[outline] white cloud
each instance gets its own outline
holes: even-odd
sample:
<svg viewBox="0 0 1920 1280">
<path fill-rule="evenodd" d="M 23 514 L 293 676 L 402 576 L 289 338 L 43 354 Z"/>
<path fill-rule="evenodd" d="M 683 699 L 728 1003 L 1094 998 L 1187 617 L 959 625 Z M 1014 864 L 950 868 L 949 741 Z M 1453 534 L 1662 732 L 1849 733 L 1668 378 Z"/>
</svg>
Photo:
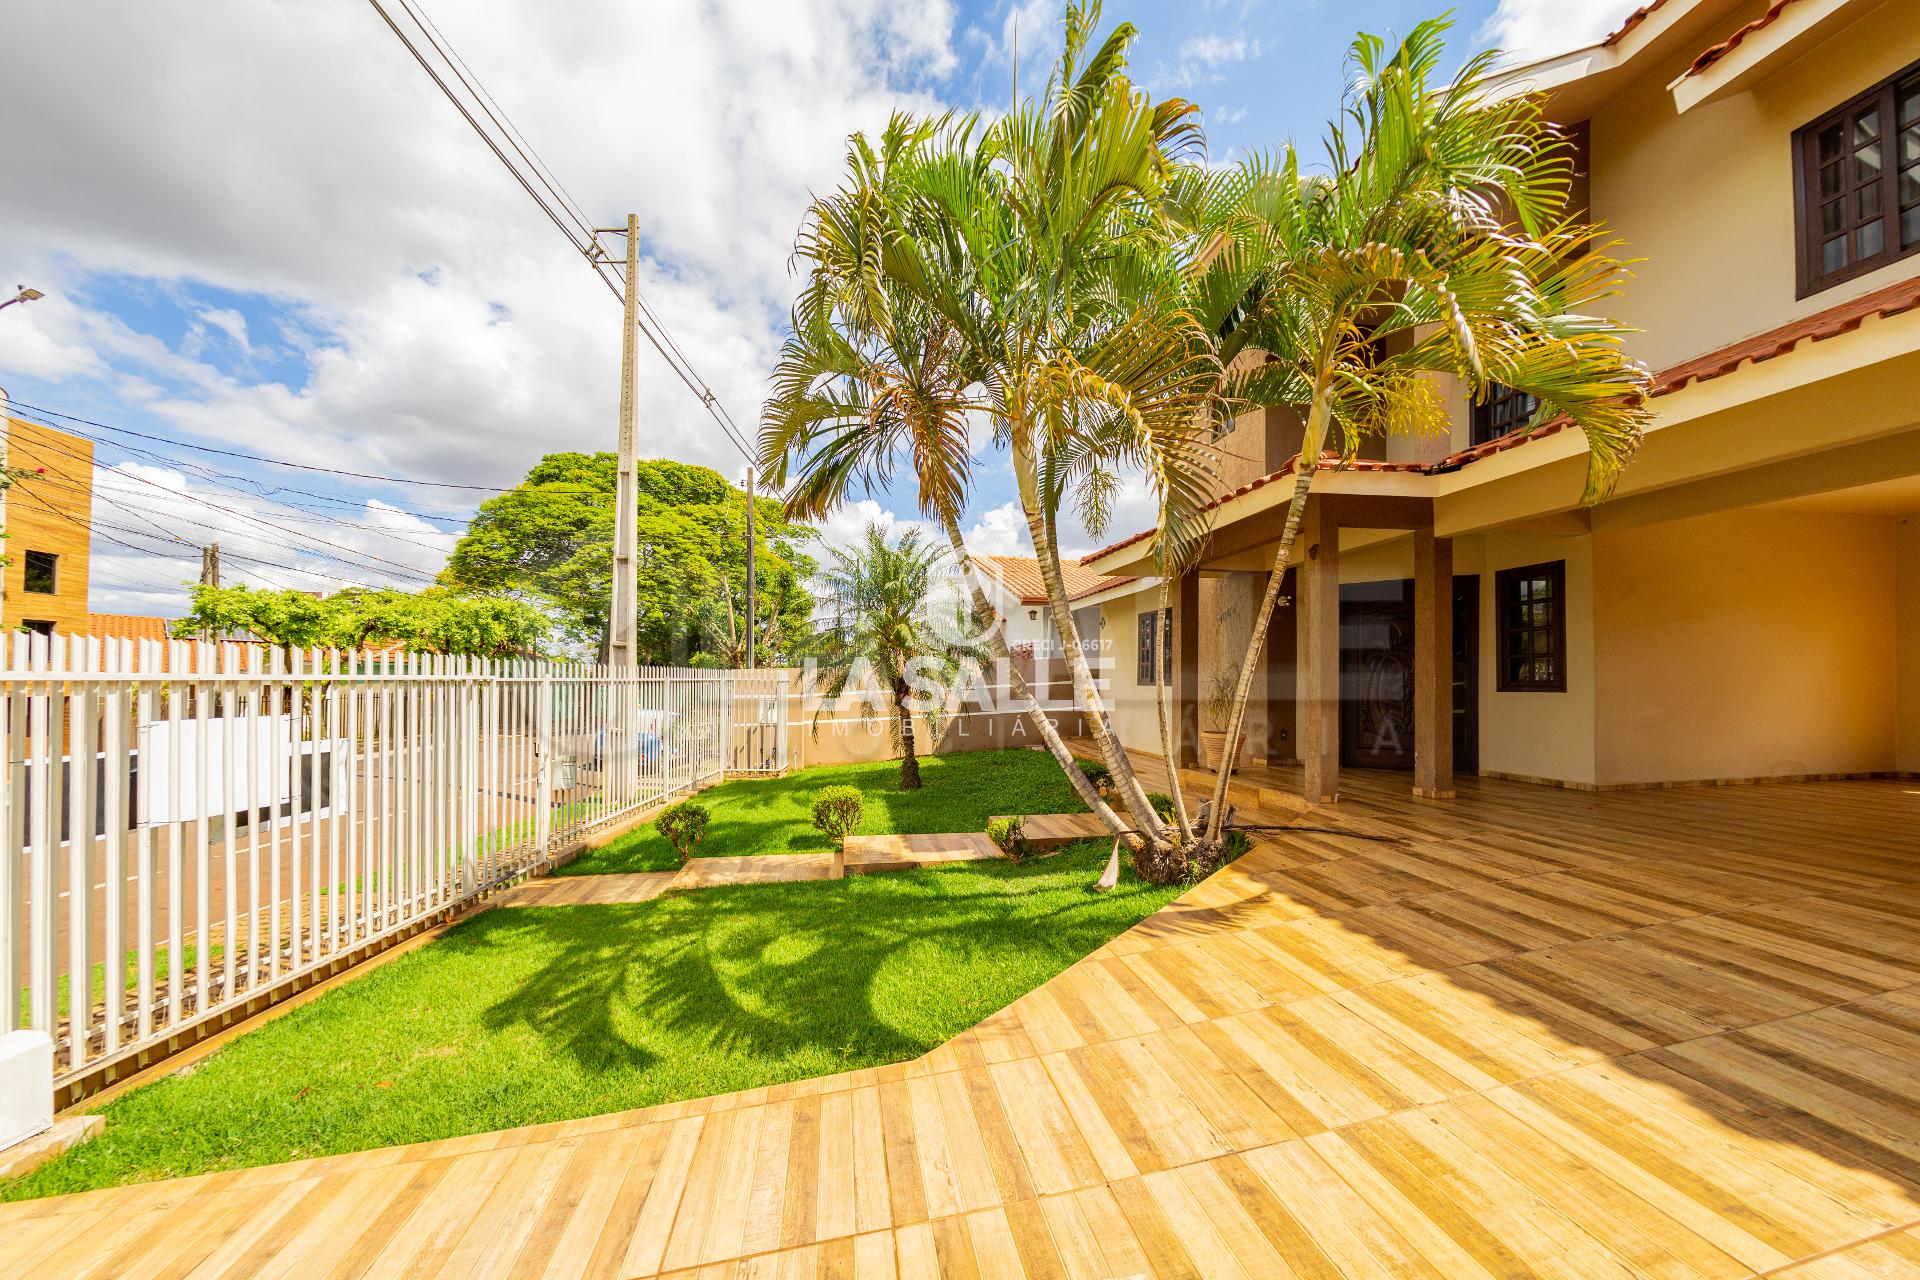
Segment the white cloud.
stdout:
<svg viewBox="0 0 1920 1280">
<path fill-rule="evenodd" d="M 1513 61 L 1530 61 L 1583 47 L 1600 40 L 1617 28 L 1643 0 L 1582 0 L 1579 4 L 1565 0 L 1501 0 L 1497 9 L 1485 22 L 1478 33 L 1480 40 L 1506 51 Z"/>
<path fill-rule="evenodd" d="M 368 8 L 311 0 L 210 0 L 183 16 L 132 0 L 86 6 L 28 5 L 7 17 L 8 74 L 0 79 L 1 171 L 33 178 L 0 184 L 0 256 L 50 296 L 0 317 L 0 378 L 55 384 L 54 407 L 117 422 L 138 410 L 206 441 L 324 466 L 479 484 L 511 484 L 545 451 L 612 447 L 618 404 L 619 308 Z M 848 132 L 881 128 L 892 109 L 936 106 L 928 90 L 954 67 L 952 0 L 720 0 L 696 6 L 583 3 L 565 9 L 486 0 L 444 10 L 441 29 L 599 226 L 638 211 L 644 233 L 642 289 L 743 429 L 752 432 L 793 287 L 787 260 L 807 195 L 837 182 Z M 693 398 L 645 349 L 639 389 L 642 450 L 740 473 L 742 462 Z M 164 341 L 109 314 L 132 288 L 186 302 L 187 337 Z M 88 50 L 84 85 L 70 74 L 74 48 Z M 241 296 L 240 305 L 196 300 L 217 289 Z M 294 353 L 273 381 L 253 371 Z M 411 493 L 402 506 L 440 503 Z"/>
<path fill-rule="evenodd" d="M 1185 40 L 1179 47 L 1174 68 L 1166 74 L 1172 83 L 1187 88 L 1225 82 L 1229 69 L 1249 60 L 1259 58 L 1265 51 L 1265 43 L 1242 32 L 1227 33 L 1209 32 Z"/>
<path fill-rule="evenodd" d="M 1210 114 L 1210 120 L 1221 124 L 1230 125 L 1235 124 L 1247 118 L 1250 110 L 1244 104 L 1236 107 L 1223 107 L 1213 110 Z"/>
</svg>

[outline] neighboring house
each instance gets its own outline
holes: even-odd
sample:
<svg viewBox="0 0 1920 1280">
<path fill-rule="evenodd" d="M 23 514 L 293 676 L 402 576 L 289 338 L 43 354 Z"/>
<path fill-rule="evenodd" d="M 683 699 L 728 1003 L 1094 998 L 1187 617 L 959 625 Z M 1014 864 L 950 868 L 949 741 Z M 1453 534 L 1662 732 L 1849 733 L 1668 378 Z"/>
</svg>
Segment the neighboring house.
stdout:
<svg viewBox="0 0 1920 1280">
<path fill-rule="evenodd" d="M 0 543 L 0 554 L 8 558 L 0 607 L 0 633 L 23 628 L 45 634 L 83 634 L 87 631 L 89 555 L 93 490 L 93 446 L 91 441 L 32 422 L 9 418 L 6 445 L 6 465 L 25 472 L 5 494 L 5 541 Z"/>
<path fill-rule="evenodd" d="M 1013 556 L 977 556 L 973 562 L 984 571 L 987 594 L 1001 620 L 1009 649 L 1019 656 L 1030 656 L 1042 660 L 1063 658 L 1058 629 L 1051 616 L 1046 588 L 1036 558 Z M 1097 650 L 1100 634 L 1101 619 L 1098 608 L 1103 602 L 1141 589 L 1142 580 L 1134 575 L 1105 575 L 1092 572 L 1069 560 L 1062 564 L 1065 590 L 1075 610 L 1076 625 L 1083 643 Z"/>
<path fill-rule="evenodd" d="M 1335 795 L 1341 767 L 1410 767 L 1418 793 L 1450 794 L 1453 769 L 1585 788 L 1920 771 L 1920 21 L 1906 0 L 1655 0 L 1603 43 L 1512 72 L 1514 91 L 1536 91 L 1583 148 L 1576 197 L 1642 261 L 1615 313 L 1640 329 L 1632 349 L 1655 372 L 1654 422 L 1613 498 L 1589 511 L 1579 506 L 1585 447 L 1576 430 L 1524 430 L 1533 406 L 1504 394 L 1476 406 L 1450 384 L 1451 437 L 1379 442 L 1354 468 L 1316 478 L 1299 557 L 1267 642 L 1248 759 L 1303 763 L 1309 797 Z M 1229 471 L 1208 559 L 1174 591 L 1173 666 L 1182 759 L 1196 760 L 1208 686 L 1246 650 L 1219 642 L 1221 604 L 1258 601 L 1292 489 L 1296 423 L 1272 409 L 1243 420 L 1226 441 Z M 1148 644 L 1158 595 L 1104 605 L 1117 653 L 1121 732 L 1130 746 L 1155 751 Z M 1143 533 L 1083 558 L 1091 574 L 1147 572 L 1151 538 Z"/>
<path fill-rule="evenodd" d="M 131 642 L 150 642 L 165 643 L 171 639 L 170 620 L 160 617 L 137 615 L 89 613 L 86 633 L 101 640 L 115 639 Z"/>
</svg>

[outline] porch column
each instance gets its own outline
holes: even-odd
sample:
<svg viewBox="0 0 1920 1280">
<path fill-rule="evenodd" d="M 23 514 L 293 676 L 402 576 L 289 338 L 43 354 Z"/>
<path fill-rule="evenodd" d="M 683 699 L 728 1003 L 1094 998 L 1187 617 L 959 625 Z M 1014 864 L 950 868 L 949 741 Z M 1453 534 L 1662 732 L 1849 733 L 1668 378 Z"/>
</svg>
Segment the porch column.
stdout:
<svg viewBox="0 0 1920 1280">
<path fill-rule="evenodd" d="M 1172 663 L 1172 693 L 1176 763 L 1180 767 L 1205 765 L 1205 757 L 1200 732 L 1200 645 L 1201 623 L 1199 599 L 1200 575 L 1196 570 L 1182 575 L 1169 594 L 1174 612 L 1169 658 Z"/>
<path fill-rule="evenodd" d="M 1303 767 L 1303 795 L 1311 804 L 1338 800 L 1339 774 L 1339 563 L 1338 530 L 1324 495 L 1315 495 L 1307 501 L 1300 538 L 1305 553 L 1295 572 L 1299 591 L 1297 607 L 1299 664 L 1296 693 L 1299 722 L 1299 752 Z"/>
<path fill-rule="evenodd" d="M 1429 799 L 1453 799 L 1453 556 L 1451 539 L 1435 537 L 1431 526 L 1414 530 L 1415 613 L 1414 624 L 1414 795 Z"/>
<path fill-rule="evenodd" d="M 1278 765 L 1295 763 L 1298 731 L 1295 690 L 1298 644 L 1297 599 L 1297 572 L 1288 568 L 1266 637 L 1266 736 L 1260 747 L 1264 763 Z M 1260 587 L 1263 594 L 1270 580 L 1271 574 L 1262 576 Z"/>
</svg>

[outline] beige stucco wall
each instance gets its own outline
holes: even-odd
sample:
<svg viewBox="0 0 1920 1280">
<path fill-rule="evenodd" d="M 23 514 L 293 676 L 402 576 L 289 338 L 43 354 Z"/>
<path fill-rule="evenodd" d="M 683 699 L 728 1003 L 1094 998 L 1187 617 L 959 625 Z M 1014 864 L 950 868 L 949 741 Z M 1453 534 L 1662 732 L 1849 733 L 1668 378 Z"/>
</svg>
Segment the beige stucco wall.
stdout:
<svg viewBox="0 0 1920 1280">
<path fill-rule="evenodd" d="M 1108 664 L 1106 694 L 1112 720 L 1125 746 L 1159 755 L 1160 749 L 1159 723 L 1151 687 L 1138 684 L 1138 616 L 1141 611 L 1158 608 L 1158 589 L 1101 604 L 1103 653 Z"/>
<path fill-rule="evenodd" d="M 1897 648 L 1898 687 L 1896 745 L 1896 768 L 1909 772 L 1920 772 L 1920 511 L 1898 517 L 1894 523 L 1896 592 L 1894 637 Z"/>
<path fill-rule="evenodd" d="M 1480 771 L 1579 784 L 1595 782 L 1594 694 L 1595 680 L 1593 585 L 1594 555 L 1592 538 L 1512 534 L 1488 534 L 1478 540 L 1478 559 L 1482 572 L 1480 628 Z M 1564 560 L 1567 595 L 1567 689 L 1563 692 L 1497 692 L 1494 574 L 1500 569 Z"/>
<path fill-rule="evenodd" d="M 1641 79 L 1592 119 L 1593 214 L 1626 242 L 1624 253 L 1641 261 L 1624 295 L 1609 302 L 1610 313 L 1647 331 L 1633 337 L 1633 351 L 1657 370 L 1919 273 L 1920 258 L 1910 258 L 1801 300 L 1795 300 L 1794 205 L 1791 138 L 1793 130 L 1920 58 L 1920 24 L 1907 0 L 1892 0 L 1867 11 L 1826 41 L 1815 40 L 1750 90 L 1678 115 L 1667 85 L 1684 70 L 1692 50 Z M 1766 8 L 1764 0 L 1752 0 L 1726 22 L 1729 29 Z"/>
<path fill-rule="evenodd" d="M 1604 533 L 1594 537 L 1599 625 L 1596 781 L 1606 784 L 1881 771 L 1892 767 L 1895 735 L 1894 526 L 1891 517 L 1751 509 Z"/>
</svg>

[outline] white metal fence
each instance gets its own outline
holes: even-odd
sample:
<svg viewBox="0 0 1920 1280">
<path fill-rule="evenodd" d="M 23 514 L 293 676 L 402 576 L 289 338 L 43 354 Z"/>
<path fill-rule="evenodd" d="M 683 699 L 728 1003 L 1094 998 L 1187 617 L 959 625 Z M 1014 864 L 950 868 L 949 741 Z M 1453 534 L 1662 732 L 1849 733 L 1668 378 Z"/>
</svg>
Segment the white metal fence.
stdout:
<svg viewBox="0 0 1920 1280">
<path fill-rule="evenodd" d="M 8 747 L 0 807 L 0 992 L 0 1031 L 33 1027 L 54 1038 L 56 1086 L 141 1054 L 511 882 L 591 831 L 732 772 L 779 772 L 788 758 L 785 673 L 611 667 L 360 652 L 268 650 L 256 645 L 140 642 L 16 634 L 1 654 L 0 713 Z"/>
</svg>

